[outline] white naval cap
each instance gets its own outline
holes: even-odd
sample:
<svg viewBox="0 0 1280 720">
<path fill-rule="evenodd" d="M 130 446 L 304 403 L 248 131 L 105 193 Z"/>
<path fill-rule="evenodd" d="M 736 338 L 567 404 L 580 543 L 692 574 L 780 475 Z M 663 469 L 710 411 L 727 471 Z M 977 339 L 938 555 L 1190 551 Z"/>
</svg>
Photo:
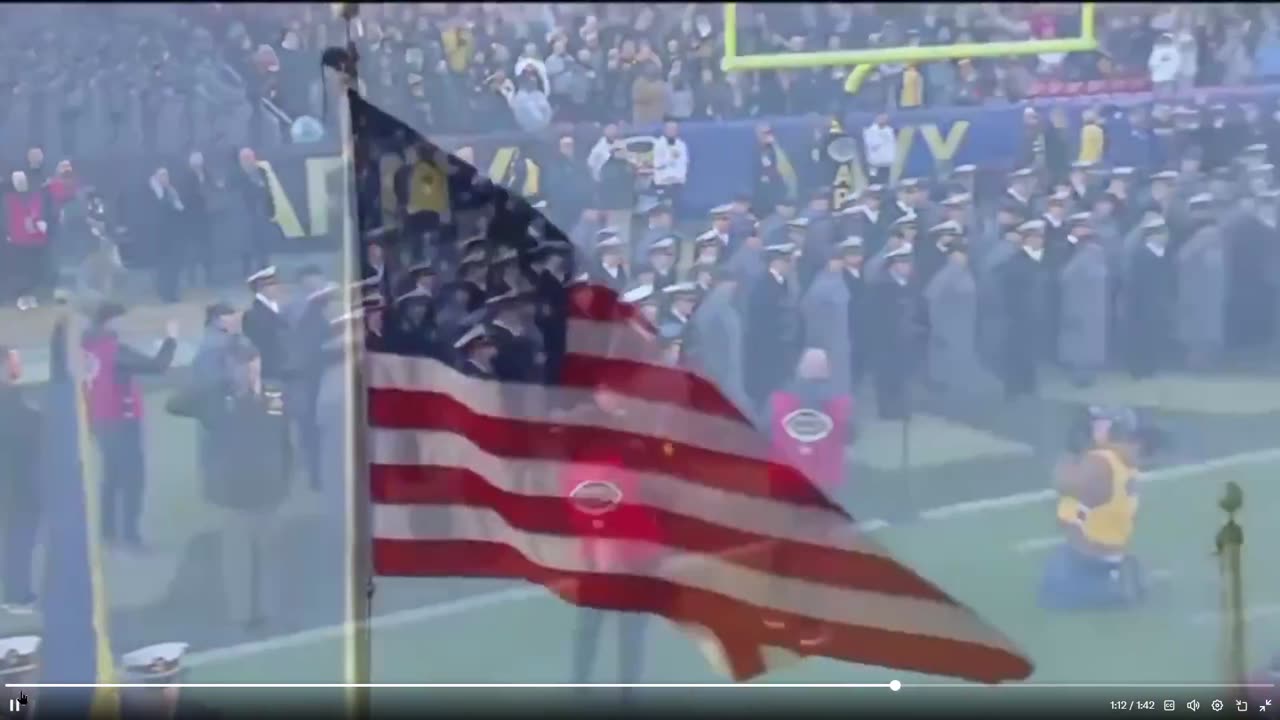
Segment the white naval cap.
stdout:
<svg viewBox="0 0 1280 720">
<path fill-rule="evenodd" d="M 952 171 L 952 175 L 964 175 L 976 173 L 976 165 L 972 164 L 964 164 L 954 168 Z"/>
<path fill-rule="evenodd" d="M 721 204 L 710 209 L 709 213 L 712 217 L 721 216 L 726 216 L 732 213 L 733 209 L 733 204 Z"/>
<path fill-rule="evenodd" d="M 863 238 L 859 236 L 854 235 L 848 237 L 836 245 L 836 249 L 843 252 L 862 251 L 864 247 L 865 243 Z"/>
<path fill-rule="evenodd" d="M 1135 168 L 1128 166 L 1120 166 L 1112 169 L 1111 174 L 1116 177 L 1125 177 L 1132 176 L 1135 172 Z"/>
<path fill-rule="evenodd" d="M 907 213 L 895 219 L 891 224 L 891 227 L 893 227 L 917 223 L 917 217 L 915 213 Z"/>
<path fill-rule="evenodd" d="M 1090 222 L 1092 218 L 1091 213 L 1087 211 L 1079 212 L 1070 215 L 1067 219 L 1070 225 L 1075 225 L 1086 224 Z"/>
<path fill-rule="evenodd" d="M 709 244 L 720 244 L 721 242 L 720 236 L 713 230 L 709 230 L 695 237 L 695 242 L 698 246 Z"/>
<path fill-rule="evenodd" d="M 653 242 L 650 246 L 648 250 L 649 253 L 669 251 L 674 249 L 676 242 L 675 236 L 665 236 Z"/>
<path fill-rule="evenodd" d="M 1009 173 L 1009 178 L 1018 179 L 1030 177 L 1033 175 L 1033 170 L 1030 168 L 1023 167 L 1025 168 L 1020 168 Z"/>
<path fill-rule="evenodd" d="M 885 255 L 885 259 L 891 261 L 901 259 L 903 260 L 910 259 L 914 250 L 912 243 L 904 243 L 904 244 L 892 250 Z"/>
<path fill-rule="evenodd" d="M 962 228 L 959 223 L 952 221 L 945 221 L 934 226 L 929 230 L 930 234 L 953 234 L 957 235 L 962 233 Z"/>
<path fill-rule="evenodd" d="M 1164 218 L 1158 215 L 1153 215 L 1143 220 L 1139 228 L 1146 232 L 1160 231 L 1167 228 L 1167 224 Z"/>
<path fill-rule="evenodd" d="M 483 324 L 477 324 L 472 326 L 455 341 L 453 345 L 454 349 L 464 349 L 472 343 L 478 340 L 487 339 L 487 332 Z"/>
<path fill-rule="evenodd" d="M 804 216 L 799 217 L 787 221 L 786 224 L 789 227 L 799 229 L 803 229 L 808 227 L 810 223 L 810 219 Z"/>
<path fill-rule="evenodd" d="M 1255 144 L 1252 144 L 1244 148 L 1244 153 L 1254 155 L 1259 155 L 1267 153 L 1268 149 L 1268 145 L 1264 143 L 1259 143 Z"/>
<path fill-rule="evenodd" d="M 636 287 L 632 288 L 621 295 L 620 298 L 623 302 L 634 304 L 639 304 L 651 298 L 654 293 L 654 288 L 652 284 L 644 284 Z"/>
<path fill-rule="evenodd" d="M 1188 206 L 1205 205 L 1213 203 L 1214 197 L 1212 193 L 1204 192 L 1191 196 L 1187 201 Z"/>
<path fill-rule="evenodd" d="M 253 285 L 276 280 L 278 276 L 276 266 L 272 265 L 261 269 L 253 273 L 246 278 L 246 284 Z"/>
<path fill-rule="evenodd" d="M 1152 174 L 1149 180 L 1156 181 L 1170 181 L 1177 180 L 1179 173 L 1172 170 L 1167 170 Z"/>
<path fill-rule="evenodd" d="M 22 673 L 35 669 L 37 662 L 36 657 L 41 644 L 41 637 L 33 635 L 24 635 L 0 638 L 0 676 Z"/>
<path fill-rule="evenodd" d="M 780 243 L 763 247 L 764 252 L 769 255 L 792 255 L 796 253 L 798 249 L 795 243 Z"/>
<path fill-rule="evenodd" d="M 696 283 L 690 282 L 673 283 L 665 287 L 662 291 L 664 295 L 676 296 L 677 295 L 688 295 L 695 294 L 699 291 L 699 287 Z"/>
<path fill-rule="evenodd" d="M 971 198 L 970 194 L 966 193 L 960 193 L 958 194 L 952 195 L 943 200 L 941 204 L 948 207 L 956 207 L 964 205 L 970 202 Z"/>
<path fill-rule="evenodd" d="M 1030 220 L 1021 224 L 1017 227 L 1017 231 L 1024 234 L 1035 233 L 1043 233 L 1046 227 L 1046 223 L 1042 220 L 1036 219 L 1034 220 Z"/>
<path fill-rule="evenodd" d="M 599 240 L 596 244 L 597 251 L 603 251 L 621 248 L 626 244 L 618 235 L 608 235 Z"/>
<path fill-rule="evenodd" d="M 183 642 L 168 642 L 149 646 L 125 654 L 120 658 L 127 674 L 135 678 L 160 680 L 169 678 L 180 672 L 183 658 L 189 646 Z"/>
</svg>

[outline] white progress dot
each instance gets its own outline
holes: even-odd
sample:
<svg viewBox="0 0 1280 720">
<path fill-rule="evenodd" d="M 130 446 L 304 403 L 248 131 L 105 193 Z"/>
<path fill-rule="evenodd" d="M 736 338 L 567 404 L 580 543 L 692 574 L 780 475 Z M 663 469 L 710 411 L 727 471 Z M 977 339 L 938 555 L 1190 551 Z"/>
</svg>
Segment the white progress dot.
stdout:
<svg viewBox="0 0 1280 720">
<path fill-rule="evenodd" d="M 902 686 L 901 682 L 896 679 L 889 682 L 889 689 L 894 692 L 896 692 L 900 690 Z"/>
</svg>

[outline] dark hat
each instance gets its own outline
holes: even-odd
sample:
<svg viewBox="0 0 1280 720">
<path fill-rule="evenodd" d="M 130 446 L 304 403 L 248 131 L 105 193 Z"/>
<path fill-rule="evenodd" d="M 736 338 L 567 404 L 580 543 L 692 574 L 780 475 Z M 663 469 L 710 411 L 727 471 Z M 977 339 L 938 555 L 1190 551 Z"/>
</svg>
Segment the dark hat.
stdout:
<svg viewBox="0 0 1280 720">
<path fill-rule="evenodd" d="M 206 325 L 219 318 L 234 314 L 236 310 L 228 304 L 223 302 L 216 302 L 207 306 L 205 310 L 205 323 Z"/>
<path fill-rule="evenodd" d="M 94 314 L 94 322 L 99 325 L 104 324 L 117 317 L 123 316 L 127 312 L 125 307 L 120 303 L 112 301 L 107 301 L 100 304 Z"/>
</svg>

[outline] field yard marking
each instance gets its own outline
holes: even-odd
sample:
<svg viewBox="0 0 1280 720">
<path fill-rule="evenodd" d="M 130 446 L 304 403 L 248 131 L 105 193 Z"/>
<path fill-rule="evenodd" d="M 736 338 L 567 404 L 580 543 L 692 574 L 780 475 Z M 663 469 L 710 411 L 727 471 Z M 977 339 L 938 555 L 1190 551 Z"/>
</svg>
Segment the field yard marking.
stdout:
<svg viewBox="0 0 1280 720">
<path fill-rule="evenodd" d="M 1206 461 L 1156 469 L 1139 475 L 1139 482 L 1152 482 L 1179 479 L 1213 470 L 1265 462 L 1280 461 L 1280 449 L 1263 450 L 1246 452 Z M 1057 495 L 1051 488 L 1042 490 L 1018 493 L 996 498 L 959 503 L 923 511 L 920 515 L 923 519 L 936 520 L 967 515 L 990 510 L 1025 506 L 1053 500 Z"/>
<path fill-rule="evenodd" d="M 1049 536 L 1045 537 L 1032 538 L 1020 541 L 1014 544 L 1013 549 L 1020 554 L 1028 554 L 1042 551 L 1050 549 L 1062 544 L 1063 540 L 1062 536 Z"/>
<path fill-rule="evenodd" d="M 431 619 L 451 616 L 512 601 L 549 597 L 544 589 L 537 587 L 519 587 L 506 590 L 479 594 L 431 605 L 378 616 L 369 621 L 371 629 L 386 629 Z M 187 657 L 186 663 L 192 667 L 232 660 L 259 652 L 291 648 L 322 640 L 340 638 L 344 627 L 339 625 L 303 631 L 289 635 L 193 653 Z M 1235 454 L 1207 461 L 1159 469 L 1143 474 L 1139 479 L 1144 482 L 1179 479 L 1218 469 L 1280 460 L 1280 448 Z M 1024 506 L 1052 500 L 1056 495 L 1050 490 L 1014 494 L 1004 497 L 945 506 L 923 512 L 920 516 L 925 519 L 942 519 L 992 510 Z M 876 519 L 859 524 L 862 531 L 871 532 L 889 527 L 889 523 Z"/>
</svg>

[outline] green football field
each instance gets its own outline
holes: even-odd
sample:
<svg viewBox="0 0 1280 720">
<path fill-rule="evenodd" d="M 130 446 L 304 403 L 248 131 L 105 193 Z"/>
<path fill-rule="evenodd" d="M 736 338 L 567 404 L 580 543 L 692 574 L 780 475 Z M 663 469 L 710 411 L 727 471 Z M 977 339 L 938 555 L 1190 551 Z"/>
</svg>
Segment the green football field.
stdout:
<svg viewBox="0 0 1280 720">
<path fill-rule="evenodd" d="M 1280 463 L 1263 456 L 1159 475 L 1145 484 L 1136 549 L 1158 586 L 1148 607 L 1124 613 L 1065 615 L 1048 613 L 1036 607 L 1035 592 L 1043 562 L 1055 539 L 1051 503 L 1032 501 L 938 514 L 911 525 L 880 530 L 875 533 L 896 555 L 961 599 L 1011 636 L 1035 661 L 1034 681 L 1042 683 L 1222 683 L 1219 579 L 1212 538 L 1224 519 L 1215 502 L 1226 480 L 1235 480 L 1245 489 L 1246 573 L 1252 660 L 1254 665 L 1280 642 L 1280 577 L 1274 559 L 1274 511 L 1280 507 Z M 403 612 L 377 620 L 373 635 L 373 681 L 379 683 L 568 683 L 575 617 L 573 608 L 535 589 L 514 588 L 499 597 L 488 596 Z M 337 638 L 312 636 L 195 656 L 192 683 L 304 683 L 341 676 L 341 643 Z M 671 625 L 656 619 L 647 627 L 646 683 L 721 683 L 691 642 Z M 851 683 L 866 682 L 941 683 L 946 679 L 812 658 L 766 676 L 762 683 Z M 617 682 L 615 632 L 607 623 L 594 681 Z"/>
</svg>

